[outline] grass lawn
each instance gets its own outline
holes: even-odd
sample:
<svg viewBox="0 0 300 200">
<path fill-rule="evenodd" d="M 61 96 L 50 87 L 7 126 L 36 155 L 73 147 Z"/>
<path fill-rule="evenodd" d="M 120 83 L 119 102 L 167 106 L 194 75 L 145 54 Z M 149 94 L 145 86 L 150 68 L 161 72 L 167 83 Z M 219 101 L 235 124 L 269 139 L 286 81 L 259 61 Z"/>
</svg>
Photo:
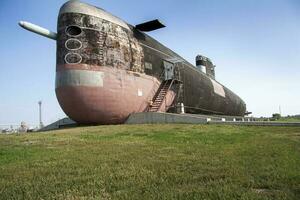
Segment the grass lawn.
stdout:
<svg viewBox="0 0 300 200">
<path fill-rule="evenodd" d="M 300 200 L 300 127 L 258 127 L 211 125 L 172 125 L 129 125 L 107 126 L 84 127 L 41 133 L 36 133 L 20 135 L 0 135 L 0 199 L 136 199 L 140 200 L 147 199 L 295 199 Z"/>
<path fill-rule="evenodd" d="M 282 122 L 300 122 L 300 118 L 286 117 L 282 118 L 281 118 L 277 121 Z"/>
</svg>

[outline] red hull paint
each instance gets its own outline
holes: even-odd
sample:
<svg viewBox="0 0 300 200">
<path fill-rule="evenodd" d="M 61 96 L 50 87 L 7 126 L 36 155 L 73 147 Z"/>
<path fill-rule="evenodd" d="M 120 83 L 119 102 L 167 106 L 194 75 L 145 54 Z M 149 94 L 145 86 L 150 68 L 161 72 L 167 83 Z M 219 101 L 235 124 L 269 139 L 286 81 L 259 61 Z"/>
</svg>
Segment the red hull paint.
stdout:
<svg viewBox="0 0 300 200">
<path fill-rule="evenodd" d="M 162 103 L 159 109 L 158 108 L 158 112 L 166 112 L 168 109 L 172 104 L 176 96 L 176 93 L 171 90 L 169 90 L 166 95 L 165 98 Z"/>
<path fill-rule="evenodd" d="M 104 73 L 103 80 L 103 86 L 85 86 L 81 85 L 73 86 L 60 86 L 56 88 L 56 94 L 59 102 L 63 110 L 70 118 L 79 123 L 88 124 L 116 124 L 123 123 L 131 113 L 147 111 L 150 99 L 151 100 L 159 88 L 160 82 L 155 77 L 110 67 L 98 67 L 96 71 L 100 71 Z M 172 104 L 174 97 L 174 93 L 170 92 L 166 97 L 167 106 Z M 59 66 L 57 71 L 70 70 L 70 66 Z M 78 65 L 76 66 L 72 66 L 72 69 L 86 68 Z M 160 111 L 165 111 L 165 105 L 161 105 Z"/>
</svg>

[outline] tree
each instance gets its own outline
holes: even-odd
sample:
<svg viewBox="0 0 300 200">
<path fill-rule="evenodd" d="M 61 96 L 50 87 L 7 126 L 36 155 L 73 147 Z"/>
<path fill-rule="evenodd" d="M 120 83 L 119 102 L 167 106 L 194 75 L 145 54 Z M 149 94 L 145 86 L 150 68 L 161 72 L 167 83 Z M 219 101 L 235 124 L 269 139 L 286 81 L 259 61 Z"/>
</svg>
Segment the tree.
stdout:
<svg viewBox="0 0 300 200">
<path fill-rule="evenodd" d="M 275 120 L 279 120 L 281 117 L 282 116 L 278 113 L 274 113 L 273 115 L 272 113 L 272 119 Z"/>
</svg>

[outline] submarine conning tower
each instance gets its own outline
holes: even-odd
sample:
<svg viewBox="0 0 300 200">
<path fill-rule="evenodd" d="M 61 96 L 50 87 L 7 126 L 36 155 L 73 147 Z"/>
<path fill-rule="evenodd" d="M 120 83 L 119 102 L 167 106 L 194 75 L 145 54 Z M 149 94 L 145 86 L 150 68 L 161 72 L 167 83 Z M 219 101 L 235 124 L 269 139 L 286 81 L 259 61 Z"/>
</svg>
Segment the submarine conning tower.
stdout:
<svg viewBox="0 0 300 200">
<path fill-rule="evenodd" d="M 196 67 L 201 71 L 211 78 L 215 79 L 215 66 L 210 59 L 202 55 L 197 55 L 196 58 Z"/>
</svg>

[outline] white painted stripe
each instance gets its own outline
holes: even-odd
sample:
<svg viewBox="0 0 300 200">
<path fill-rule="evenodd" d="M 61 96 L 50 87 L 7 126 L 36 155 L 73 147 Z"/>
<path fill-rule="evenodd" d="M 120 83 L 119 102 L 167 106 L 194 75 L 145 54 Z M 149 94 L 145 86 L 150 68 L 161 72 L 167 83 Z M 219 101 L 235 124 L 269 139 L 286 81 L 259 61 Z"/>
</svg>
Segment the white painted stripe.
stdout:
<svg viewBox="0 0 300 200">
<path fill-rule="evenodd" d="M 210 78 L 211 81 L 214 89 L 214 92 L 219 95 L 223 97 L 225 97 L 225 92 L 223 86 L 214 80 Z"/>
<path fill-rule="evenodd" d="M 65 48 L 69 50 L 78 50 L 82 48 L 82 42 L 80 40 L 73 38 L 68 39 L 65 43 Z M 71 43 L 72 41 L 76 43 L 76 41 L 79 45 L 79 47 L 73 49 L 68 47 L 68 43 Z"/>
<path fill-rule="evenodd" d="M 56 72 L 56 88 L 63 86 L 84 86 L 99 87 L 103 87 L 104 72 L 93 71 L 81 70 L 63 70 L 65 71 L 60 71 Z"/>
<path fill-rule="evenodd" d="M 85 14 L 103 19 L 111 22 L 129 30 L 130 29 L 129 27 L 124 21 L 117 17 L 109 13 L 104 10 L 88 4 L 77 1 L 69 1 L 63 5 L 60 10 L 60 14 L 67 13 L 78 13 Z"/>
</svg>

